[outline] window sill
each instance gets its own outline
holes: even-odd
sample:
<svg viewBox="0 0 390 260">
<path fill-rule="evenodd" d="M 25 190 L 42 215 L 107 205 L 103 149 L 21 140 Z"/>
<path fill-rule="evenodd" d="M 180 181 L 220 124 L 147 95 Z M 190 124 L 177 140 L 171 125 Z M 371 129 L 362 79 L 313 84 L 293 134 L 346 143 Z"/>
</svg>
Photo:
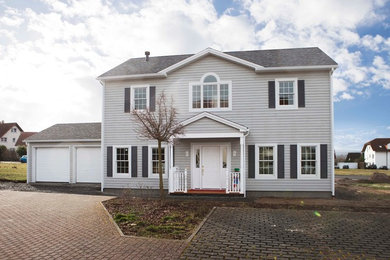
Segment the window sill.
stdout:
<svg viewBox="0 0 390 260">
<path fill-rule="evenodd" d="M 277 178 L 277 176 L 276 175 L 264 176 L 258 174 L 255 178 L 255 179 L 260 180 L 276 180 Z"/>
</svg>

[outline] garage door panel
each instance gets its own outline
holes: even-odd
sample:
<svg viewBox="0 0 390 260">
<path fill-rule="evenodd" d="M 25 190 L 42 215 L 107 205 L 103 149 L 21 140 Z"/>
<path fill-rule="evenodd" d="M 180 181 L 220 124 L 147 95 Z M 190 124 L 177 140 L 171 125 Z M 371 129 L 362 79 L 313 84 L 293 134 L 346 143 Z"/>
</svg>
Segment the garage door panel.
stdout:
<svg viewBox="0 0 390 260">
<path fill-rule="evenodd" d="M 98 183 L 101 181 L 101 149 L 97 147 L 80 147 L 76 149 L 76 176 L 77 182 Z"/>
<path fill-rule="evenodd" d="M 37 148 L 36 153 L 36 181 L 49 182 L 69 182 L 70 174 L 69 149 L 70 148 Z"/>
</svg>

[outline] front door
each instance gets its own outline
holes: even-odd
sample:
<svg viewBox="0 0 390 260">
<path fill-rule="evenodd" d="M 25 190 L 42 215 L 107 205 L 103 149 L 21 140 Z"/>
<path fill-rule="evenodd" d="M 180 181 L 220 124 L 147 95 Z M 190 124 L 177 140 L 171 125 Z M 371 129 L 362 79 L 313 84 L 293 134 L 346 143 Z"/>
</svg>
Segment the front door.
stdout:
<svg viewBox="0 0 390 260">
<path fill-rule="evenodd" d="M 208 189 L 217 188 L 221 188 L 221 177 L 220 170 L 221 172 L 220 153 L 220 146 L 203 146 L 201 150 L 201 158 L 202 164 L 201 168 L 202 174 L 201 178 L 202 182 L 202 188 Z"/>
<path fill-rule="evenodd" d="M 192 188 L 197 189 L 224 189 L 226 186 L 226 170 L 230 168 L 230 145 L 226 144 L 221 144 L 218 143 L 214 144 L 197 144 L 193 145 L 192 154 L 192 169 L 191 173 L 192 177 Z"/>
</svg>

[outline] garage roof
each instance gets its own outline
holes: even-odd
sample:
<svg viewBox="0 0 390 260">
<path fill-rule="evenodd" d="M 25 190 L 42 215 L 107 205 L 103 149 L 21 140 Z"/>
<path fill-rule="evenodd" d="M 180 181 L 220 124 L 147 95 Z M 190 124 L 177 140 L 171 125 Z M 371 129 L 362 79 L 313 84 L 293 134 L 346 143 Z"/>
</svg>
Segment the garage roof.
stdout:
<svg viewBox="0 0 390 260">
<path fill-rule="evenodd" d="M 41 142 L 76 141 L 100 141 L 101 137 L 101 123 L 72 123 L 68 124 L 57 124 L 50 127 L 25 139 L 25 142 Z"/>
</svg>

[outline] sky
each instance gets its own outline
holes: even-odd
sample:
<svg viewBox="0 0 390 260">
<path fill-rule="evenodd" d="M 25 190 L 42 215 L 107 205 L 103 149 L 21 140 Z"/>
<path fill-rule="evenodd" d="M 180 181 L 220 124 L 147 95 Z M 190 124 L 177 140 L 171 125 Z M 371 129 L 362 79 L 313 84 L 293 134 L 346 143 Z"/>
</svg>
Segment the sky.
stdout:
<svg viewBox="0 0 390 260">
<path fill-rule="evenodd" d="M 390 137 L 390 2 L 385 0 L 237 0 L 198 0 L 194 1 L 178 0 L 135 1 L 121 0 L 60 0 L 0 0 L 0 120 L 7 122 L 18 122 L 25 131 L 40 131 L 56 123 L 83 122 L 101 122 L 101 86 L 96 77 L 127 59 L 144 55 L 145 50 L 149 50 L 152 56 L 191 53 L 196 53 L 208 47 L 223 51 L 304 47 L 318 46 L 340 65 L 333 77 L 335 118 L 335 153 L 359 151 L 365 142 L 378 137 Z"/>
</svg>

